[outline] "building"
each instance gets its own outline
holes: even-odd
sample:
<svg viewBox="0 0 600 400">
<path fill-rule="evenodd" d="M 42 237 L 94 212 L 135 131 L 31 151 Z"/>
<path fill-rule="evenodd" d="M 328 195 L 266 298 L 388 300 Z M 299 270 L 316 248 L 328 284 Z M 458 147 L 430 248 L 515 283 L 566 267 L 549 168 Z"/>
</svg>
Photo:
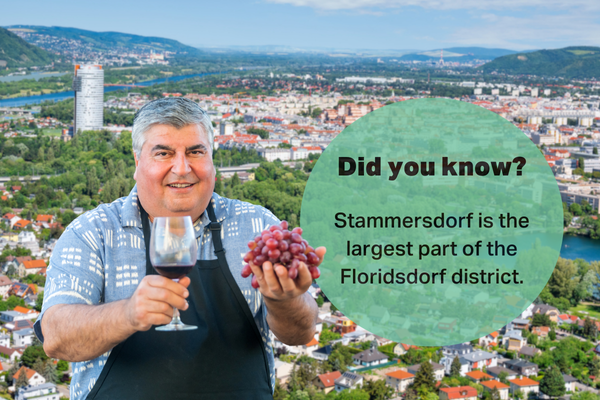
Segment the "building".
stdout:
<svg viewBox="0 0 600 400">
<path fill-rule="evenodd" d="M 14 347 L 17 348 L 26 347 L 32 344 L 35 335 L 33 329 L 29 328 L 16 331 L 13 334 Z"/>
<path fill-rule="evenodd" d="M 439 399 L 442 400 L 477 400 L 477 391 L 475 388 L 468 386 L 461 386 L 457 387 L 445 388 L 440 388 L 439 393 Z"/>
<path fill-rule="evenodd" d="M 477 370 L 473 371 L 472 371 L 465 374 L 466 377 L 476 383 L 478 383 L 483 380 L 489 380 L 493 379 L 493 377 L 481 371 Z"/>
<path fill-rule="evenodd" d="M 323 390 L 325 394 L 331 392 L 335 387 L 335 380 L 341 377 L 341 371 L 334 371 L 329 373 L 318 375 L 313 381 L 315 386 Z"/>
<path fill-rule="evenodd" d="M 91 65 L 75 65 L 75 76 L 73 82 L 73 88 L 75 95 L 74 128 L 74 133 L 89 130 L 100 130 L 103 126 L 104 81 L 104 72 L 101 65 Z"/>
<path fill-rule="evenodd" d="M 0 312 L 0 321 L 7 322 L 14 322 L 22 320 L 27 320 L 31 318 L 26 314 L 16 311 L 2 311 L 4 312 Z"/>
<path fill-rule="evenodd" d="M 45 273 L 47 266 L 46 262 L 42 259 L 36 259 L 38 260 L 25 261 L 20 264 L 17 270 L 19 276 L 24 277 L 31 274 L 36 274 Z"/>
<path fill-rule="evenodd" d="M 3 300 L 8 298 L 8 293 L 13 283 L 8 277 L 4 275 L 0 275 L 0 296 Z"/>
<path fill-rule="evenodd" d="M 392 372 L 386 373 L 386 385 L 392 387 L 396 392 L 400 393 L 404 393 L 407 387 L 414 382 L 415 375 L 411 373 L 401 370 L 397 370 Z"/>
<path fill-rule="evenodd" d="M 443 378 L 445 373 L 445 369 L 444 365 L 443 365 L 430 361 L 432 368 L 434 372 L 434 376 L 436 381 L 441 381 Z M 409 366 L 407 369 L 408 372 L 414 374 L 415 376 L 421 367 L 421 364 L 415 364 L 417 365 Z"/>
<path fill-rule="evenodd" d="M 375 348 L 371 348 L 369 349 L 358 353 L 353 356 L 353 360 L 355 364 L 368 367 L 372 366 L 386 363 L 388 361 L 389 357 L 381 352 Z"/>
<path fill-rule="evenodd" d="M 349 372 L 344 372 L 339 378 L 335 379 L 335 390 L 338 392 L 349 389 L 356 389 L 360 385 L 362 385 L 363 381 L 363 376 Z"/>
<path fill-rule="evenodd" d="M 5 334 L 0 334 L 0 346 L 6 347 L 6 348 L 10 347 L 10 336 Z"/>
<path fill-rule="evenodd" d="M 34 386 L 30 385 L 22 387 L 18 390 L 15 400 L 25 400 L 29 399 L 42 400 L 59 400 L 61 395 L 58 393 L 56 385 L 53 383 L 45 383 L 40 385 Z"/>
<path fill-rule="evenodd" d="M 5 358 L 9 360 L 9 361 L 14 363 L 16 359 L 17 360 L 21 358 L 22 354 L 20 351 L 9 347 L 1 346 L 0 344 L 0 354 L 2 354 L 4 359 Z"/>
<path fill-rule="evenodd" d="M 544 304 L 535 305 L 535 306 L 533 310 L 533 314 L 539 314 L 548 315 L 548 316 L 552 322 L 558 322 L 558 317 L 560 313 L 558 309 L 555 307 Z"/>
<path fill-rule="evenodd" d="M 234 133 L 234 126 L 232 123 L 222 122 L 220 125 L 220 129 L 219 131 L 220 135 L 233 135 Z"/>
<path fill-rule="evenodd" d="M 510 369 L 514 371 L 519 375 L 527 376 L 536 375 L 538 374 L 539 369 L 538 365 L 529 361 L 517 359 L 505 361 L 503 366 Z"/>
<path fill-rule="evenodd" d="M 539 383 L 531 379 L 526 377 L 521 377 L 523 378 L 517 379 L 509 380 L 510 386 L 510 393 L 514 396 L 517 391 L 521 390 L 524 396 L 524 398 L 528 398 L 530 392 L 535 393 L 535 394 L 539 393 Z"/>
<path fill-rule="evenodd" d="M 31 386 L 43 385 L 46 381 L 44 377 L 37 372 L 24 366 L 23 366 L 12 376 L 15 382 L 19 377 L 21 373 L 25 373 L 27 377 L 28 383 Z"/>
<path fill-rule="evenodd" d="M 491 392 L 495 389 L 497 389 L 500 396 L 500 400 L 508 400 L 509 396 L 509 390 L 510 386 L 500 382 L 496 380 L 490 380 L 481 382 L 484 389 L 484 391 Z"/>
</svg>

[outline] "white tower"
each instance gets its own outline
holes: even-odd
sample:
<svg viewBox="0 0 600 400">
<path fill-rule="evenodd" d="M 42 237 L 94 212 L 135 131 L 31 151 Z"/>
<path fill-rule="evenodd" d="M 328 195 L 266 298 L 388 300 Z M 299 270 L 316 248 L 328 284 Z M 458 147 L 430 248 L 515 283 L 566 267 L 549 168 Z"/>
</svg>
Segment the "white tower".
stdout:
<svg viewBox="0 0 600 400">
<path fill-rule="evenodd" d="M 75 65 L 75 76 L 73 82 L 73 88 L 75 95 L 74 128 L 74 134 L 80 131 L 91 130 L 100 130 L 103 126 L 103 107 L 104 85 L 104 72 L 101 65 Z"/>
</svg>

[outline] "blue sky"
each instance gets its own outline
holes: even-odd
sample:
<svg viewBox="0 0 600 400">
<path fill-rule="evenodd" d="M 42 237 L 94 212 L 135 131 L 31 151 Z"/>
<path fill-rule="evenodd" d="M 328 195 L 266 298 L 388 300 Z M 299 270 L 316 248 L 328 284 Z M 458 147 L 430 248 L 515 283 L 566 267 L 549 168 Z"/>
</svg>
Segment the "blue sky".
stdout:
<svg viewBox="0 0 600 400">
<path fill-rule="evenodd" d="M 197 47 L 268 45 L 285 45 L 307 48 L 372 49 L 417 49 L 424 50 L 462 46 L 475 46 L 505 48 L 515 50 L 558 48 L 573 45 L 587 45 L 600 46 L 600 0 L 332 0 L 226 0 L 214 1 L 150 0 L 133 2 L 110 0 L 95 1 L 35 0 L 5 0 L 0 3 L 0 26 L 20 24 L 73 27 L 97 31 L 114 31 L 169 38 Z"/>
</svg>

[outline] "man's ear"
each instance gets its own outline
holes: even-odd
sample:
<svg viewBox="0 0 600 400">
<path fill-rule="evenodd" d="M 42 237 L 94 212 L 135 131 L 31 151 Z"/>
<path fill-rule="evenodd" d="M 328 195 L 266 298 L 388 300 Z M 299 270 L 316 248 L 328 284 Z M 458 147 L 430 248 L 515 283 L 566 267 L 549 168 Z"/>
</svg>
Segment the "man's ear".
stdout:
<svg viewBox="0 0 600 400">
<path fill-rule="evenodd" d="M 139 160 L 135 151 L 132 150 L 133 156 L 134 156 L 135 164 L 136 169 L 133 176 L 134 180 L 138 181 L 137 180 L 136 176 L 137 174 L 137 170 L 139 162 Z"/>
</svg>

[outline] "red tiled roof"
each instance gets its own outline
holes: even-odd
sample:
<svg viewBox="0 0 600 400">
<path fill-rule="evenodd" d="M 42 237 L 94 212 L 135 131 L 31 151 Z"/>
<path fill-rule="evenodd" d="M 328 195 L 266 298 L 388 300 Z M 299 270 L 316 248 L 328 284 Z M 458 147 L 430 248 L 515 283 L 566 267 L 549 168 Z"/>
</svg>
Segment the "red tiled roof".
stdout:
<svg viewBox="0 0 600 400">
<path fill-rule="evenodd" d="M 452 400 L 453 399 L 458 399 L 472 397 L 477 397 L 477 391 L 475 388 L 468 386 L 458 386 L 460 387 L 445 388 L 441 388 L 440 391 L 447 393 L 448 399 Z"/>
<path fill-rule="evenodd" d="M 311 341 L 307 344 L 305 345 L 308 347 L 318 345 L 319 342 L 313 337 Z"/>
<path fill-rule="evenodd" d="M 465 375 L 477 380 L 486 379 L 492 379 L 493 377 L 481 371 L 475 370 L 477 371 L 472 371 L 465 374 Z"/>
<path fill-rule="evenodd" d="M 412 374 L 402 370 L 398 370 L 391 372 L 385 374 L 388 376 L 402 380 L 405 379 L 414 378 L 415 375 Z"/>
<path fill-rule="evenodd" d="M 24 228 L 25 227 L 31 223 L 31 221 L 20 219 L 22 220 L 17 221 L 14 225 L 14 227 L 20 228 Z"/>
<path fill-rule="evenodd" d="M 318 377 L 323 384 L 326 389 L 335 385 L 334 381 L 340 377 L 341 377 L 341 372 L 339 371 L 334 371 L 329 373 L 318 375 Z"/>
<path fill-rule="evenodd" d="M 489 381 L 484 381 L 480 382 L 480 384 L 490 389 L 495 389 L 493 388 L 500 389 L 508 389 L 509 387 L 510 386 L 496 380 L 487 380 Z"/>
<path fill-rule="evenodd" d="M 38 214 L 36 220 L 38 222 L 50 222 L 53 218 L 55 216 L 51 215 L 46 215 Z"/>
<path fill-rule="evenodd" d="M 529 386 L 539 386 L 539 382 L 538 382 L 526 377 L 523 377 L 519 379 L 510 380 L 508 381 L 520 387 Z"/>
<path fill-rule="evenodd" d="M 30 369 L 25 366 L 22 366 L 13 376 L 13 377 L 16 381 L 20 375 L 22 371 L 24 371 L 26 375 L 28 380 L 32 378 L 34 374 L 38 373 L 34 370 Z"/>
<path fill-rule="evenodd" d="M 35 259 L 37 260 L 25 261 L 24 260 L 23 264 L 26 269 L 41 268 L 46 268 L 47 266 L 46 262 L 42 259 Z"/>
</svg>

